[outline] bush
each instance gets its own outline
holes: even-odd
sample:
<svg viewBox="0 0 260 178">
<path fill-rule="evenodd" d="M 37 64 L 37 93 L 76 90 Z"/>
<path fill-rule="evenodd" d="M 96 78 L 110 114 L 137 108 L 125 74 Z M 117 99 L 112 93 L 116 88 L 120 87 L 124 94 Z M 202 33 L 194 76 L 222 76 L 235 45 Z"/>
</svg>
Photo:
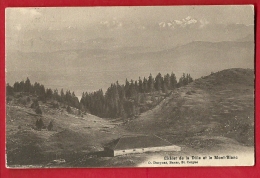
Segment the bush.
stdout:
<svg viewBox="0 0 260 178">
<path fill-rule="evenodd" d="M 12 98 L 8 96 L 6 98 L 7 103 L 8 102 L 12 101 Z"/>
<path fill-rule="evenodd" d="M 30 107 L 32 108 L 36 108 L 40 106 L 39 105 L 38 100 L 34 100 Z"/>
<path fill-rule="evenodd" d="M 21 98 L 19 98 L 18 102 L 23 105 L 26 105 L 27 103 L 25 99 Z"/>
<path fill-rule="evenodd" d="M 36 114 L 42 114 L 42 112 L 39 106 L 35 109 Z"/>
<path fill-rule="evenodd" d="M 59 109 L 59 103 L 51 102 L 51 104 L 52 108 Z"/>
<path fill-rule="evenodd" d="M 69 113 L 73 112 L 72 111 L 71 107 L 69 106 L 67 106 L 66 111 Z"/>
<path fill-rule="evenodd" d="M 53 121 L 50 121 L 50 122 L 47 128 L 49 132 L 50 131 L 53 130 Z"/>
<path fill-rule="evenodd" d="M 23 97 L 24 96 L 20 93 L 19 93 L 14 97 L 19 98 Z"/>
<path fill-rule="evenodd" d="M 40 130 L 44 127 L 44 124 L 42 118 L 38 119 L 37 118 L 36 125 L 37 129 Z"/>
<path fill-rule="evenodd" d="M 191 91 L 189 91 L 185 93 L 188 95 L 192 95 Z"/>
</svg>

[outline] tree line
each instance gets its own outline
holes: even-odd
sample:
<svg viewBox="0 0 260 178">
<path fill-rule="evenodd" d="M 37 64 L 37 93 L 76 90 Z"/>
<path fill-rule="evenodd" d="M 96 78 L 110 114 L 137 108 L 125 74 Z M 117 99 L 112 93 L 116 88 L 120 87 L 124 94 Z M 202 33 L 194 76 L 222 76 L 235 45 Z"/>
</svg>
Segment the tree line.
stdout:
<svg viewBox="0 0 260 178">
<path fill-rule="evenodd" d="M 77 97 L 76 98 L 75 93 L 68 90 L 65 93 L 62 88 L 60 92 L 60 94 L 57 89 L 53 90 L 49 88 L 47 88 L 45 89 L 44 85 L 41 84 L 36 82 L 33 84 L 31 84 L 31 83 L 28 77 L 27 77 L 26 81 L 16 82 L 15 82 L 13 86 L 10 86 L 7 82 L 6 89 L 6 94 L 9 95 L 13 95 L 15 91 L 16 92 L 22 92 L 34 94 L 38 96 L 38 100 L 41 101 L 46 102 L 46 100 L 51 99 L 55 100 L 62 103 L 66 104 L 72 107 L 79 108 L 79 101 Z"/>
<path fill-rule="evenodd" d="M 94 115 L 101 117 L 118 118 L 118 117 L 125 118 L 132 117 L 140 113 L 140 105 L 145 104 L 146 96 L 149 95 L 153 97 L 159 93 L 167 93 L 171 90 L 188 84 L 193 81 L 192 77 L 188 74 L 183 74 L 180 78 L 178 82 L 174 73 L 167 74 L 163 76 L 159 72 L 154 79 L 151 73 L 148 78 L 144 77 L 142 80 L 139 76 L 139 80 L 132 80 L 128 81 L 126 78 L 125 84 L 119 84 L 118 81 L 110 86 L 104 94 L 102 89 L 90 93 L 84 92 L 80 101 L 81 110 L 84 110 Z"/>
<path fill-rule="evenodd" d="M 100 117 L 115 118 L 126 118 L 133 117 L 141 112 L 140 106 L 146 106 L 147 96 L 150 96 L 150 99 L 153 103 L 155 100 L 155 96 L 159 94 L 166 94 L 170 91 L 175 89 L 186 85 L 193 81 L 192 77 L 188 74 L 183 74 L 180 78 L 178 82 L 175 75 L 173 72 L 171 74 L 161 75 L 161 73 L 158 73 L 155 78 L 151 74 L 146 78 L 145 76 L 142 80 L 139 76 L 139 80 L 130 80 L 126 79 L 124 84 L 119 84 L 118 81 L 116 83 L 112 83 L 110 87 L 104 93 L 102 89 L 94 92 L 83 92 L 80 102 L 73 91 L 67 90 L 65 93 L 62 88 L 59 93 L 57 89 L 53 90 L 49 88 L 45 89 L 44 85 L 36 82 L 32 85 L 28 77 L 25 81 L 15 82 L 13 86 L 6 84 L 6 91 L 7 95 L 11 95 L 15 92 L 25 92 L 37 95 L 39 100 L 46 102 L 46 100 L 51 99 L 75 108 L 79 109 L 84 112 L 87 112 Z"/>
</svg>

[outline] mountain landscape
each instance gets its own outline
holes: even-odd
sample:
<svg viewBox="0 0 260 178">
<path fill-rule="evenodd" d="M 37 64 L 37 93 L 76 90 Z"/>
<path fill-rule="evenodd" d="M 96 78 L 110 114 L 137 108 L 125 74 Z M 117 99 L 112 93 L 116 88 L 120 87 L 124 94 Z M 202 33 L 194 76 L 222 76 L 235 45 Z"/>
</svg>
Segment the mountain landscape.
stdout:
<svg viewBox="0 0 260 178">
<path fill-rule="evenodd" d="M 69 113 L 66 109 L 65 105 L 61 104 L 59 108 L 53 108 L 50 100 L 44 103 L 39 101 L 39 105 L 42 110 L 42 115 L 36 114 L 30 106 L 35 96 L 31 95 L 17 94 L 13 96 L 8 96 L 7 101 L 7 158 L 9 166 L 29 165 L 42 166 L 46 167 L 50 166 L 75 167 L 92 167 L 137 166 L 143 162 L 148 157 L 152 157 L 163 153 L 150 153 L 124 156 L 120 157 L 100 157 L 104 144 L 122 135 L 137 134 L 155 134 L 174 143 L 183 146 L 181 153 L 171 152 L 170 155 L 193 154 L 208 154 L 225 150 L 227 152 L 234 152 L 234 146 L 238 155 L 241 151 L 245 154 L 249 153 L 253 150 L 254 144 L 254 71 L 250 69 L 242 69 L 236 68 L 221 71 L 214 73 L 196 80 L 188 85 L 174 90 L 154 108 L 138 115 L 135 119 L 130 120 L 110 119 L 100 118 L 87 113 L 78 115 L 75 109 Z M 41 117 L 46 126 L 52 120 L 54 124 L 53 131 L 42 130 L 42 131 L 35 130 L 35 121 Z M 59 158 L 65 159 L 67 162 L 60 165 L 50 164 L 51 161 Z M 27 101 L 25 104 L 20 102 L 24 97 Z M 27 98 L 31 98 L 29 102 Z"/>
<path fill-rule="evenodd" d="M 254 165 L 254 102 L 255 56 L 254 13 L 253 6 L 206 6 L 110 7 L 60 8 L 6 8 L 6 158 L 7 166 L 11 168 L 30 167 L 138 167 L 165 166 L 155 163 L 167 155 L 175 157 L 190 156 L 197 157 L 180 166 L 248 166 Z M 164 144 L 177 146 L 179 151 L 150 151 L 146 152 L 143 147 L 141 153 L 137 153 L 134 147 L 132 151 L 136 154 L 125 154 L 125 150 L 121 150 L 124 155 L 111 157 L 105 148 L 108 143 L 114 143 L 124 136 L 141 136 L 155 135 Z M 213 156 L 214 160 L 198 164 L 196 159 L 201 156 Z M 224 157 L 233 158 L 229 160 L 220 160 Z M 151 160 L 155 161 L 154 165 L 148 164 Z"/>
</svg>

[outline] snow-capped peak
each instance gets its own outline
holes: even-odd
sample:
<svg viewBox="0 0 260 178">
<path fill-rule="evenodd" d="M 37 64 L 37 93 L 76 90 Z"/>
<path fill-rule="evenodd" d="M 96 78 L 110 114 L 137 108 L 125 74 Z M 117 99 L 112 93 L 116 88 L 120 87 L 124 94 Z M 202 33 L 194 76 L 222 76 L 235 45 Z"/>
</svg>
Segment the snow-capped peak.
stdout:
<svg viewBox="0 0 260 178">
<path fill-rule="evenodd" d="M 165 22 L 161 22 L 158 24 L 160 28 L 174 28 L 183 27 L 183 28 L 190 25 L 200 23 L 200 21 L 196 19 L 191 17 L 192 16 L 188 16 L 185 18 L 181 19 L 177 19 Z"/>
<path fill-rule="evenodd" d="M 188 21 L 193 19 L 191 17 L 191 16 L 188 16 L 184 19 Z"/>
<path fill-rule="evenodd" d="M 159 25 L 161 27 L 165 27 L 166 25 L 166 23 L 164 22 L 160 22 Z"/>
<path fill-rule="evenodd" d="M 100 21 L 100 25 L 107 27 L 118 28 L 122 27 L 123 26 L 122 22 L 117 21 L 119 20 L 114 19 L 111 21 Z"/>
</svg>

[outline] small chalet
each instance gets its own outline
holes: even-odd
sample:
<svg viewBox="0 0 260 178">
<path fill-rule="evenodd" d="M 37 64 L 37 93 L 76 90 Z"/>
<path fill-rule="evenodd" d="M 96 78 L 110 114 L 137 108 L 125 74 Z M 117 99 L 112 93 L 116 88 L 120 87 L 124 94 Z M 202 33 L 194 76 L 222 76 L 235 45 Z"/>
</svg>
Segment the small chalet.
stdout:
<svg viewBox="0 0 260 178">
<path fill-rule="evenodd" d="M 155 135 L 139 135 L 135 136 L 124 136 L 120 138 L 114 140 L 106 145 L 105 144 L 104 150 L 108 156 L 115 156 L 127 154 L 140 153 L 148 152 L 165 151 L 181 151 L 181 147 L 174 145 L 171 143 Z"/>
</svg>

